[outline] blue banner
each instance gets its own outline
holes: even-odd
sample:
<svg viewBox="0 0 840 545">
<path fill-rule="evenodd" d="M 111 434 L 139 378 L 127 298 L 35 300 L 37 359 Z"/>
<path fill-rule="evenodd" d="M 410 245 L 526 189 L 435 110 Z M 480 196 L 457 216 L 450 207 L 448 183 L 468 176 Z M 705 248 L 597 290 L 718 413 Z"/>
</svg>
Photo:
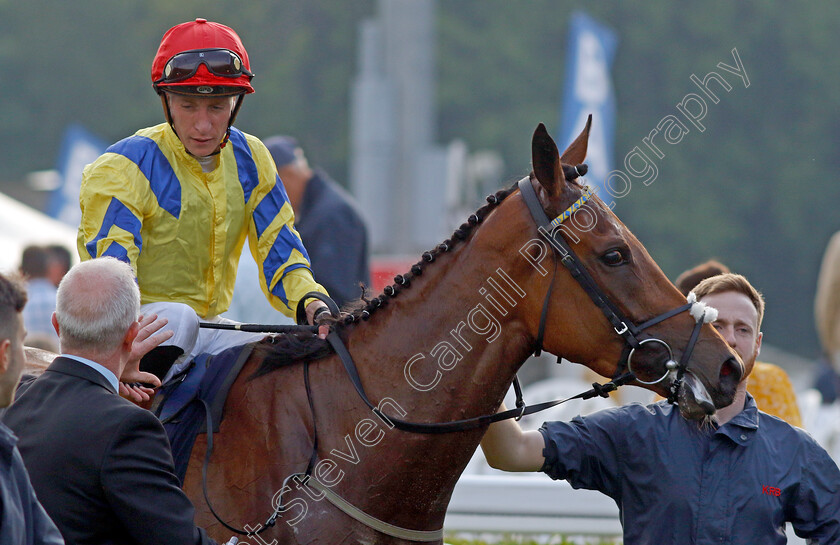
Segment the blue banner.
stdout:
<svg viewBox="0 0 840 545">
<path fill-rule="evenodd" d="M 570 20 L 564 92 L 559 125 L 561 127 L 557 146 L 562 150 L 573 141 L 584 127 L 589 113 L 593 118 L 586 162 L 589 167 L 587 182 L 608 204 L 613 200 L 603 192 L 604 181 L 612 169 L 616 111 L 616 103 L 610 72 L 618 41 L 616 33 L 582 12 L 574 12 Z"/>
<path fill-rule="evenodd" d="M 73 124 L 66 129 L 63 141 L 60 149 L 58 162 L 56 167 L 59 175 L 59 185 L 51 194 L 47 208 L 47 214 L 75 228 L 79 227 L 81 216 L 79 197 L 81 180 L 84 167 L 99 157 L 107 147 L 106 143 L 92 134 L 80 125 Z"/>
</svg>

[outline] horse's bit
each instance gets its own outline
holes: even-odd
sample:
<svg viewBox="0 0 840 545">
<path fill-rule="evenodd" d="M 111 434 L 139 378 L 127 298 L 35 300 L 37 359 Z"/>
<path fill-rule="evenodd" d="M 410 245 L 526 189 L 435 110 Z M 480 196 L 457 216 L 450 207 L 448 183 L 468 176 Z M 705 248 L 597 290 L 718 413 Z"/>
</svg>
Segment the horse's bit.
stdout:
<svg viewBox="0 0 840 545">
<path fill-rule="evenodd" d="M 547 238 L 554 249 L 554 272 L 543 304 L 536 343 L 536 355 L 541 351 L 548 311 L 557 270 L 557 254 L 562 256 L 560 260 L 606 317 L 618 335 L 622 336 L 626 343 L 616 373 L 611 381 L 604 384 L 594 383 L 592 389 L 570 398 L 526 406 L 522 398 L 518 381 L 514 382 L 517 398 L 517 407 L 500 413 L 441 423 L 421 423 L 407 421 L 384 415 L 366 394 L 353 359 L 337 332 L 331 331 L 327 339 L 342 362 L 359 396 L 377 416 L 403 431 L 426 434 L 437 434 L 476 429 L 498 421 L 532 414 L 574 399 L 588 399 L 596 396 L 607 397 L 610 392 L 633 380 L 646 385 L 658 384 L 675 371 L 677 376 L 670 384 L 668 402 L 676 403 L 688 361 L 698 338 L 702 324 L 714 320 L 717 314 L 696 301 L 693 293 L 689 294 L 688 303 L 664 313 L 637 326 L 622 313 L 607 297 L 563 238 L 552 236 L 558 228 L 593 196 L 588 187 L 577 201 L 551 222 L 546 215 L 529 178 L 524 178 L 517 184 L 528 208 L 541 234 Z M 297 477 L 324 494 L 331 503 L 356 520 L 378 531 L 401 539 L 420 542 L 438 541 L 442 538 L 443 530 L 420 531 L 398 527 L 372 517 L 314 479 L 310 479 L 317 456 L 318 443 L 316 427 L 312 454 L 306 472 L 290 475 L 286 480 Z M 664 340 L 641 333 L 646 329 L 688 309 L 697 321 L 679 363 L 674 361 L 671 348 Z M 632 359 L 635 351 L 648 343 L 659 343 L 667 349 L 669 357 L 664 375 L 653 381 L 643 381 L 636 377 L 632 368 Z M 227 528 L 237 533 L 250 536 L 258 534 L 274 525 L 282 509 L 282 497 L 279 504 L 263 526 L 256 530 L 247 531 L 234 528 L 223 521 L 211 507 L 212 514 Z M 206 471 L 212 451 L 212 426 L 209 422 L 208 409 L 208 449 L 205 455 L 202 478 L 206 501 L 210 505 L 206 487 Z M 569 180 L 586 173 L 586 164 L 575 167 L 564 166 L 564 173 Z M 307 361 L 304 376 L 309 404 L 315 416 Z M 308 293 L 301 302 L 310 296 L 321 299 L 318 293 Z M 336 317 L 338 309 L 330 306 L 331 313 Z M 298 320 L 302 317 L 299 305 Z"/>
</svg>

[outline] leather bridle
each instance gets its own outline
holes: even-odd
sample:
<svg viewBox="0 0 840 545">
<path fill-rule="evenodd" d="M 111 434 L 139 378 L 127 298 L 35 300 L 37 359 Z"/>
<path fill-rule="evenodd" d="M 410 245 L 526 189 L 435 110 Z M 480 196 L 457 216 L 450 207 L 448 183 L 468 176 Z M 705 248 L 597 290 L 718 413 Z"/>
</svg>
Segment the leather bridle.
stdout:
<svg viewBox="0 0 840 545">
<path fill-rule="evenodd" d="M 558 258 L 608 320 L 616 333 L 624 339 L 625 346 L 617 366 L 615 377 L 629 371 L 639 384 L 652 385 L 663 381 L 670 375 L 675 375 L 669 387 L 668 402 L 676 403 L 689 360 L 697 341 L 703 323 L 707 321 L 705 311 L 698 317 L 687 345 L 679 362 L 674 361 L 672 349 L 664 340 L 645 334 L 644 330 L 665 320 L 691 309 L 698 304 L 690 294 L 689 302 L 637 325 L 625 315 L 609 298 L 598 285 L 565 239 L 557 233 L 562 223 L 588 202 L 593 195 L 588 187 L 584 186 L 582 196 L 554 220 L 549 220 L 539 200 L 530 178 L 526 176 L 517 184 L 527 207 L 541 234 L 553 248 L 554 268 L 553 273 L 556 277 Z M 666 348 L 670 357 L 665 365 L 665 372 L 659 379 L 651 381 L 640 380 L 632 369 L 633 355 L 647 343 L 660 344 Z M 554 280 L 553 276 L 543 305 L 537 337 L 537 355 L 541 349 Z"/>
<path fill-rule="evenodd" d="M 535 354 L 539 355 L 542 348 L 549 307 L 557 273 L 557 257 L 605 316 L 625 344 L 616 372 L 611 381 L 604 384 L 593 383 L 593 388 L 569 398 L 525 406 L 517 379 L 514 383 L 517 399 L 515 408 L 503 412 L 447 422 L 429 423 L 411 422 L 385 415 L 367 396 L 353 359 L 337 331 L 332 330 L 326 338 L 342 363 L 357 392 L 366 405 L 381 419 L 402 431 L 424 434 L 438 434 L 477 429 L 502 420 L 514 418 L 518 420 L 526 415 L 538 412 L 574 399 L 586 399 L 598 396 L 605 397 L 622 385 L 634 381 L 647 385 L 658 384 L 674 373 L 675 377 L 670 384 L 668 402 L 676 403 L 689 359 L 698 338 L 702 324 L 711 320 L 705 306 L 697 302 L 692 292 L 687 303 L 637 325 L 624 314 L 606 295 L 562 236 L 554 236 L 560 225 L 590 200 L 593 195 L 588 187 L 584 187 L 583 195 L 554 220 L 549 221 L 529 178 L 525 177 L 517 183 L 529 211 L 540 232 L 554 248 L 552 279 L 544 299 L 537 336 Z M 309 376 L 309 361 L 304 363 L 304 380 L 309 404 L 313 418 L 313 449 L 305 472 L 289 475 L 284 482 L 296 477 L 323 494 L 331 503 L 356 520 L 378 531 L 401 539 L 418 542 L 440 541 L 443 535 L 443 529 L 424 531 L 401 528 L 372 517 L 311 477 L 317 459 L 318 436 L 314 413 L 314 403 Z M 685 311 L 691 311 L 696 322 L 686 348 L 678 364 L 674 361 L 671 348 L 665 341 L 647 334 L 643 330 Z M 647 343 L 659 343 L 667 349 L 669 358 L 665 365 L 666 371 L 658 380 L 642 381 L 633 373 L 632 362 L 634 353 Z M 223 521 L 210 504 L 207 489 L 207 471 L 213 447 L 211 411 L 206 404 L 208 444 L 202 469 L 202 481 L 205 499 L 214 517 L 226 528 L 241 535 L 254 536 L 273 526 L 283 509 L 282 494 L 267 521 L 255 529 L 239 529 Z M 298 321 L 303 321 L 303 302 L 311 298 L 317 298 L 327 303 L 334 317 L 338 317 L 338 309 L 330 299 L 319 292 L 310 292 L 302 298 L 298 308 Z"/>
</svg>

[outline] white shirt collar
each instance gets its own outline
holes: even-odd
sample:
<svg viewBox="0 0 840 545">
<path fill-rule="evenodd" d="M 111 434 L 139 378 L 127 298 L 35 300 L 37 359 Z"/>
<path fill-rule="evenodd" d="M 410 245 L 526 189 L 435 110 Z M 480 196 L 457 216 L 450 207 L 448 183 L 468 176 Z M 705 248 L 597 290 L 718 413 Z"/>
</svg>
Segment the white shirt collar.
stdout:
<svg viewBox="0 0 840 545">
<path fill-rule="evenodd" d="M 104 376 L 114 388 L 116 392 L 119 392 L 119 382 L 115 374 L 109 369 L 93 361 L 79 356 L 67 354 L 61 354 L 62 357 L 70 358 L 80 362 L 94 369 Z"/>
</svg>

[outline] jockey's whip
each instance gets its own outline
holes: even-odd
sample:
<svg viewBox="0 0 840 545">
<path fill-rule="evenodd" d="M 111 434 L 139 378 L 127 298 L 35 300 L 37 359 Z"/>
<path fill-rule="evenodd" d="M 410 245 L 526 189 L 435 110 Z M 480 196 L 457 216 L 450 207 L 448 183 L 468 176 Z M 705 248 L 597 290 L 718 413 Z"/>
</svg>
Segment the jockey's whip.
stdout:
<svg viewBox="0 0 840 545">
<path fill-rule="evenodd" d="M 292 333 L 305 332 L 318 333 L 318 326 L 298 325 L 246 324 L 234 324 L 216 323 L 200 322 L 198 326 L 202 328 L 215 329 L 232 330 L 248 332 L 263 333 Z"/>
<path fill-rule="evenodd" d="M 203 328 L 241 331 L 259 333 L 310 333 L 317 334 L 319 330 L 319 325 L 290 325 L 258 324 L 218 323 L 200 322 L 199 327 Z M 318 292 L 309 292 L 303 296 L 298 303 L 296 315 L 299 324 L 304 324 L 306 320 L 305 301 L 313 298 L 324 302 L 329 310 L 330 314 L 334 317 L 339 316 L 339 309 L 335 302 L 325 294 Z M 321 312 L 328 309 L 320 308 L 314 314 L 316 320 Z"/>
</svg>

